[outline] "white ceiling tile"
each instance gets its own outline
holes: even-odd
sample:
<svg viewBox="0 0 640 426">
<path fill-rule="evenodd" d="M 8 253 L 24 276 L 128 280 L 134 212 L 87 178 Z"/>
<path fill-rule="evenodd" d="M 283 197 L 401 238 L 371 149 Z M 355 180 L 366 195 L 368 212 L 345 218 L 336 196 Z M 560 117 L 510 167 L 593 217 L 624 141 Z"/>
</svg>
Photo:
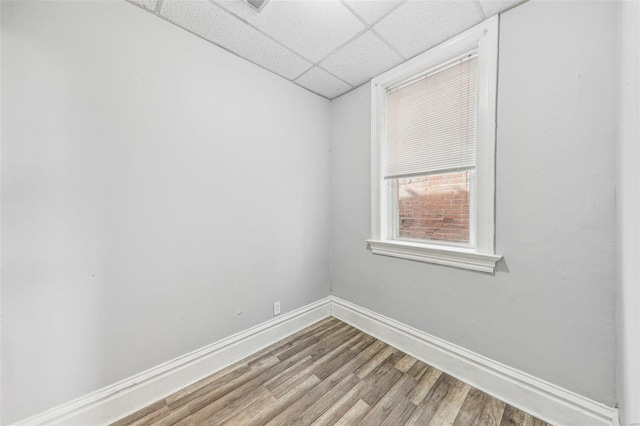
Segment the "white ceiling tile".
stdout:
<svg viewBox="0 0 640 426">
<path fill-rule="evenodd" d="M 401 57 L 371 32 L 369 31 L 348 44 L 340 50 L 330 56 L 320 64 L 324 68 L 335 75 L 346 81 L 354 86 L 358 86 L 385 71 L 402 62 L 403 58 Z"/>
<path fill-rule="evenodd" d="M 248 22 L 249 21 L 260 13 L 250 7 L 239 0 L 212 0 L 221 6 L 235 15 Z M 265 9 L 271 2 L 270 0 L 265 7 Z"/>
<path fill-rule="evenodd" d="M 522 3 L 527 0 L 479 0 L 480 5 L 486 17 L 489 17 L 500 13 L 517 5 Z"/>
<path fill-rule="evenodd" d="M 349 91 L 352 87 L 343 82 L 322 69 L 314 66 L 313 68 L 294 81 L 304 87 L 329 99 L 333 99 L 343 93 Z"/>
<path fill-rule="evenodd" d="M 260 13 L 250 7 L 239 0 L 212 0 L 216 3 L 235 15 L 246 21 L 249 21 Z M 270 0 L 265 7 L 265 9 L 271 2 Z"/>
<path fill-rule="evenodd" d="M 346 2 L 363 20 L 369 24 L 371 24 L 382 17 L 405 0 L 346 0 Z"/>
<path fill-rule="evenodd" d="M 270 0 L 261 12 L 257 13 L 237 0 L 215 0 L 216 2 L 281 43 L 313 62 L 317 62 L 339 47 L 365 27 L 342 3 L 337 0 Z"/>
<path fill-rule="evenodd" d="M 149 10 L 154 11 L 156 10 L 156 8 L 158 0 L 128 0 L 129 2 L 140 5 Z"/>
<path fill-rule="evenodd" d="M 373 29 L 377 32 L 408 59 L 456 35 L 482 21 L 483 17 L 475 2 L 468 0 L 449 1 L 445 0 L 431 0 L 427 1 L 411 0 L 402 5 L 374 26 Z"/>
<path fill-rule="evenodd" d="M 279 74 L 288 79 L 294 79 L 311 66 L 310 63 L 262 34 L 219 7 L 206 0 L 165 0 L 162 4 L 160 14 L 170 21 L 214 43 L 231 51 L 244 58 Z"/>
</svg>

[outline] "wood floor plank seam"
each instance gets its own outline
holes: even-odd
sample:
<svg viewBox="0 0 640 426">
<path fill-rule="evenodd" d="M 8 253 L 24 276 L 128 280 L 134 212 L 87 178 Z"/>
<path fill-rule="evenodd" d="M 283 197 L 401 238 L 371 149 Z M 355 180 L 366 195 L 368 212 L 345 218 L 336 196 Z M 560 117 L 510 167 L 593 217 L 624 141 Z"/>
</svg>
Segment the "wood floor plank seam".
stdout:
<svg viewBox="0 0 640 426">
<path fill-rule="evenodd" d="M 432 425 L 542 426 L 546 423 L 431 366 L 331 316 L 322 320 L 225 368 L 114 423 L 115 426 L 172 425 L 186 426 L 217 425 L 315 425 Z"/>
</svg>

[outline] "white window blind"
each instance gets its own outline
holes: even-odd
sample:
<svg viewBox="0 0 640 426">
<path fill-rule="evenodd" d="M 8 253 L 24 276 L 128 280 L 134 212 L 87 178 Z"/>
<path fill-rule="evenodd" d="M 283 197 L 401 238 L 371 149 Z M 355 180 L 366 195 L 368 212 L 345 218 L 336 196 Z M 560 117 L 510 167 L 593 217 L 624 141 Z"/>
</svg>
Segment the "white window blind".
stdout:
<svg viewBox="0 0 640 426">
<path fill-rule="evenodd" d="M 384 177 L 388 178 L 459 169 L 468 169 L 475 166 L 476 149 L 477 83 L 477 56 L 471 54 L 464 58 L 457 60 L 444 68 L 389 89 L 386 94 L 386 146 L 384 170 Z"/>
</svg>

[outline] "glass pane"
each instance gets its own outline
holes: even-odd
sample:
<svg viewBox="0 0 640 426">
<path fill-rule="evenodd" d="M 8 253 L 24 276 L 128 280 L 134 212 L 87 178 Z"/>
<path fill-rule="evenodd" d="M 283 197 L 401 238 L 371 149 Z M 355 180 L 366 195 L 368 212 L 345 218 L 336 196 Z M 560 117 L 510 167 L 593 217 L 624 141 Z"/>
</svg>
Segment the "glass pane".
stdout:
<svg viewBox="0 0 640 426">
<path fill-rule="evenodd" d="M 397 208 L 398 212 L 398 222 L 397 233 L 398 238 L 469 243 L 470 205 L 470 182 L 471 170 L 430 175 L 397 179 L 398 188 L 397 192 L 398 198 Z"/>
</svg>

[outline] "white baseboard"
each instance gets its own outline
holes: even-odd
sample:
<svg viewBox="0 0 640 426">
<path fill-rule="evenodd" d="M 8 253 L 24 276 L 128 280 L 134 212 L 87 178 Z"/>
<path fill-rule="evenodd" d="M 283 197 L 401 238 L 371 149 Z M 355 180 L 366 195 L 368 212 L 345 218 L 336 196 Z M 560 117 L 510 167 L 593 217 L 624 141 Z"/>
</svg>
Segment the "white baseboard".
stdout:
<svg viewBox="0 0 640 426">
<path fill-rule="evenodd" d="M 455 345 L 416 329 L 331 295 L 331 311 L 333 316 L 473 386 L 539 418 L 555 425 L 580 426 L 618 425 L 617 409 L 602 404 Z"/>
<path fill-rule="evenodd" d="M 59 425 L 104 425 L 122 418 L 163 398 L 255 352 L 331 315 L 433 366 L 549 423 L 567 426 L 618 426 L 617 410 L 447 342 L 416 329 L 336 297 L 331 296 L 256 326 L 109 386 L 16 423 L 12 426 Z"/>
<path fill-rule="evenodd" d="M 330 315 L 330 298 L 325 298 L 209 345 L 102 389 L 18 422 L 13 426 L 52 425 L 104 425 L 122 418 L 191 384 L 316 322 Z"/>
</svg>

